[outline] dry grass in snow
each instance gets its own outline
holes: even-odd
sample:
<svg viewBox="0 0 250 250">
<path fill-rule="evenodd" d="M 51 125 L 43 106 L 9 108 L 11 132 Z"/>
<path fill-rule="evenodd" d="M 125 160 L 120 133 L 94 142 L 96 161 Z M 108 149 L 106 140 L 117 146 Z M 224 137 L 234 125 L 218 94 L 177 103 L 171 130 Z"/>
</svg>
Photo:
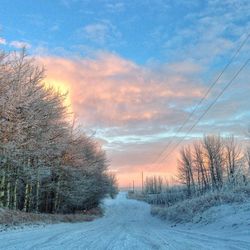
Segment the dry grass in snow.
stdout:
<svg viewBox="0 0 250 250">
<path fill-rule="evenodd" d="M 8 209 L 0 208 L 0 231 L 5 230 L 8 228 L 12 227 L 25 225 L 46 224 L 51 224 L 63 222 L 68 222 L 72 223 L 76 222 L 91 221 L 101 216 L 103 211 L 99 208 L 92 209 L 88 211 L 81 212 L 73 214 L 55 214 L 33 213 L 28 213 L 17 210 L 12 210 Z"/>
</svg>

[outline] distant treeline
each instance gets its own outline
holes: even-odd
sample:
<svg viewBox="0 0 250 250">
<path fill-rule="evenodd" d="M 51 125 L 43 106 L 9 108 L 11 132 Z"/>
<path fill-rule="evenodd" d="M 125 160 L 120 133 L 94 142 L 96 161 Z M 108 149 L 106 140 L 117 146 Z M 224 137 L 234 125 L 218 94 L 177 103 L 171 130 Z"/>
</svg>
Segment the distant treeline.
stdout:
<svg viewBox="0 0 250 250">
<path fill-rule="evenodd" d="M 209 135 L 204 137 L 203 140 L 193 143 L 193 145 L 184 147 L 180 150 L 180 158 L 178 162 L 178 180 L 186 186 L 187 195 L 190 196 L 196 193 L 200 194 L 210 190 L 219 190 L 223 187 L 230 189 L 247 184 L 249 180 L 250 160 L 250 149 L 238 144 L 233 136 L 224 138 L 220 136 Z"/>
<path fill-rule="evenodd" d="M 174 185 L 170 185 L 161 177 L 154 176 L 146 179 L 144 193 L 135 193 L 132 191 L 129 192 L 129 197 L 142 200 L 152 204 L 151 211 L 151 215 L 156 215 L 163 219 L 176 223 L 197 222 L 197 218 L 202 219 L 205 211 L 212 207 L 223 204 L 242 203 L 249 201 L 250 195 L 250 149 L 247 145 L 239 144 L 233 136 L 225 137 L 217 135 L 206 135 L 201 139 L 181 148 L 178 163 L 178 171 Z"/>
<path fill-rule="evenodd" d="M 65 94 L 61 94 L 50 87 L 44 87 L 44 70 L 39 67 L 34 60 L 26 56 L 25 51 L 8 53 L 0 51 L 0 206 L 7 207 L 11 209 L 19 209 L 28 212 L 69 213 L 98 206 L 101 199 L 109 193 L 113 196 L 117 193 L 117 188 L 115 176 L 108 174 L 108 164 L 105 153 L 94 139 L 74 128 L 69 116 L 68 109 L 65 105 Z"/>
<path fill-rule="evenodd" d="M 145 184 L 145 192 L 148 194 L 159 194 L 163 192 L 167 192 L 176 193 L 182 193 L 181 198 L 190 197 L 203 194 L 209 191 L 217 191 L 223 188 L 228 190 L 247 185 L 249 183 L 250 169 L 250 148 L 245 145 L 239 145 L 233 136 L 231 136 L 224 138 L 220 136 L 209 135 L 198 141 L 193 142 L 192 145 L 188 145 L 181 148 L 178 161 L 178 169 L 177 182 L 184 185 L 181 187 L 170 187 L 164 183 L 162 176 L 156 177 L 156 176 L 147 178 Z"/>
</svg>

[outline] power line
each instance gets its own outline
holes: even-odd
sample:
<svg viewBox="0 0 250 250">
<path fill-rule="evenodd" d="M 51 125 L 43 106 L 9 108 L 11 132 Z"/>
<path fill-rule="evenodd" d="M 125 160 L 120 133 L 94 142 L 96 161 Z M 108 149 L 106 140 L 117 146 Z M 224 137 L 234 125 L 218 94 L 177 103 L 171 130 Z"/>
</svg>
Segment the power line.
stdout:
<svg viewBox="0 0 250 250">
<path fill-rule="evenodd" d="M 250 61 L 250 58 L 248 58 L 238 71 L 236 73 L 233 77 L 225 86 L 222 90 L 217 96 L 214 100 L 208 107 L 205 111 L 193 125 L 186 133 L 184 136 L 174 147 L 162 160 L 165 160 L 168 156 L 172 154 L 175 149 L 184 141 L 187 136 L 195 127 L 200 121 L 208 112 L 214 105 L 223 94 L 231 85 L 233 82 L 238 76 L 241 72 L 247 65 Z"/>
<path fill-rule="evenodd" d="M 250 36 L 250 34 L 249 33 L 236 51 L 233 55 L 229 61 L 225 66 L 221 72 L 215 80 L 209 87 L 204 95 L 200 100 L 187 118 L 178 129 L 171 140 L 170 140 L 160 153 L 157 156 L 153 162 L 153 164 L 155 164 L 169 147 L 172 143 L 174 139 L 177 135 L 184 127 L 188 122 L 197 110 L 198 108 L 207 97 L 213 88 L 220 79 L 221 77 L 234 60 L 237 56 L 246 43 Z"/>
</svg>

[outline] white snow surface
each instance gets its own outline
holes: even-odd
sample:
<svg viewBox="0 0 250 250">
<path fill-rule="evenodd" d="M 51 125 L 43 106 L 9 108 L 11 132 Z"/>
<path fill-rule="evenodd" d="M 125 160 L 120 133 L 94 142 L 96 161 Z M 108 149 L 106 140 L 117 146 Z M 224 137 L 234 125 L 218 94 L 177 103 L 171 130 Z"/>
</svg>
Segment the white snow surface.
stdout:
<svg viewBox="0 0 250 250">
<path fill-rule="evenodd" d="M 174 226 L 168 223 L 150 215 L 150 206 L 143 202 L 126 199 L 126 192 L 121 192 L 115 200 L 107 199 L 104 202 L 105 212 L 104 216 L 91 222 L 75 223 L 64 223 L 35 227 L 26 227 L 22 229 L 6 231 L 0 233 L 0 249 L 8 250 L 9 249 L 60 249 L 64 250 L 71 249 L 91 249 L 95 250 L 102 249 L 134 249 L 138 250 L 157 249 L 222 249 L 250 249 L 250 213 L 249 206 L 232 206 L 226 205 L 215 208 L 209 209 L 205 214 L 206 219 L 198 217 L 196 224 L 190 224 Z"/>
</svg>

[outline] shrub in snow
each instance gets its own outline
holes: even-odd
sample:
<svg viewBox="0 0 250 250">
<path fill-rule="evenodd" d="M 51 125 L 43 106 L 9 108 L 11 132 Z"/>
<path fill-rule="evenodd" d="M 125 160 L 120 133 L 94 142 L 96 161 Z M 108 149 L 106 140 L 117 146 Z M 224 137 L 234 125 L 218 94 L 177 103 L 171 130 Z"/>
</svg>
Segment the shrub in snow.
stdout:
<svg viewBox="0 0 250 250">
<path fill-rule="evenodd" d="M 250 186 L 246 186 L 241 189 L 238 189 L 234 191 L 228 192 L 219 191 L 207 193 L 199 197 L 192 198 L 181 201 L 171 206 L 153 206 L 151 209 L 151 214 L 156 215 L 164 219 L 177 223 L 191 222 L 196 215 L 202 213 L 206 210 L 212 207 L 217 205 L 238 202 L 243 202 L 247 200 L 250 196 Z"/>
</svg>

